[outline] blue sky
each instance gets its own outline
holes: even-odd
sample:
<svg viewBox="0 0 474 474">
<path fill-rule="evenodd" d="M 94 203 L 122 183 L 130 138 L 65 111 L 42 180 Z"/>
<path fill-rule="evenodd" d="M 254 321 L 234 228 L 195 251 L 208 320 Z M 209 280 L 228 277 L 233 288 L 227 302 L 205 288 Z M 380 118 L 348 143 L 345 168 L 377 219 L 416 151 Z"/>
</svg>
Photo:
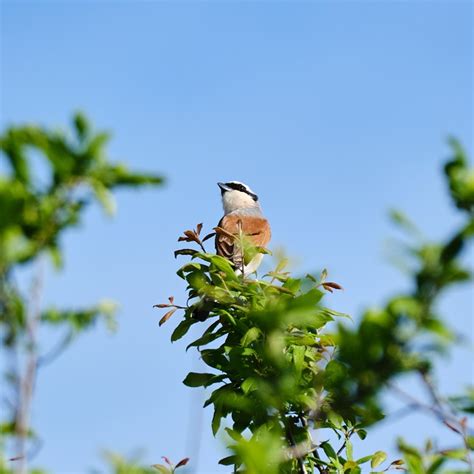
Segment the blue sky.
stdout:
<svg viewBox="0 0 474 474">
<path fill-rule="evenodd" d="M 34 2 L 4 1 L 1 8 L 1 126 L 24 121 L 63 126 L 76 108 L 86 111 L 98 127 L 113 130 L 110 154 L 136 168 L 165 174 L 168 185 L 156 191 L 118 192 L 119 213 L 113 221 L 96 208 L 89 209 L 83 227 L 69 232 L 65 239 L 66 265 L 64 273 L 48 272 L 44 303 L 59 305 L 87 305 L 107 296 L 121 303 L 119 332 L 113 337 L 101 328 L 85 336 L 40 375 L 33 420 L 45 443 L 36 463 L 59 473 L 81 473 L 94 466 L 102 470 L 101 449 L 112 449 L 129 455 L 143 447 L 143 462 L 154 463 L 164 454 L 176 459 L 191 454 L 195 473 L 226 472 L 215 464 L 222 453 L 221 441 L 212 438 L 207 410 L 199 428 L 199 405 L 205 395 L 180 384 L 188 370 L 201 367 L 196 355 L 184 352 L 185 342 L 170 345 L 169 336 L 175 321 L 158 329 L 159 313 L 151 307 L 169 295 L 184 299 L 184 286 L 174 274 L 177 264 L 172 255 L 180 231 L 202 221 L 209 230 L 222 215 L 216 181 L 239 179 L 257 191 L 273 229 L 272 249 L 282 248 L 294 258 L 296 271 L 313 271 L 325 267 L 347 290 L 328 298 L 329 305 L 357 316 L 364 307 L 375 305 L 407 285 L 405 279 L 387 263 L 384 241 L 394 234 L 386 213 L 393 205 L 405 210 L 431 238 L 445 237 L 458 220 L 446 196 L 440 167 L 448 151 L 445 138 L 454 133 L 473 152 L 473 8 L 470 2 L 175 2 Z M 417 443 L 436 432 L 448 443 L 449 437 L 426 417 L 417 416 L 378 426 L 358 448 L 361 455 L 379 449 L 391 450 L 397 433 Z M 442 388 L 451 392 L 472 380 L 472 344 L 440 363 L 439 376 Z M 455 328 L 472 339 L 473 291 L 465 287 L 447 296 L 443 303 Z M 199 460 L 189 438 L 201 437 Z"/>
</svg>

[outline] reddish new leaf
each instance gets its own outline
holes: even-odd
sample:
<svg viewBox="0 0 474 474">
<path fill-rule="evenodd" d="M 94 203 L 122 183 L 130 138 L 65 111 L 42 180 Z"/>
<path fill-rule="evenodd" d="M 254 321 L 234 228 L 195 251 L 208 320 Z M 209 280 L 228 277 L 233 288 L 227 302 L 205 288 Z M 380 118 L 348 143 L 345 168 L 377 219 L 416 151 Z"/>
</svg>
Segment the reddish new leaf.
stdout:
<svg viewBox="0 0 474 474">
<path fill-rule="evenodd" d="M 180 466 L 185 466 L 188 462 L 190 458 L 186 457 L 187 458 L 184 458 L 180 461 L 177 463 L 175 468 L 182 467 Z"/>
<path fill-rule="evenodd" d="M 180 236 L 178 239 L 179 243 L 181 241 L 192 242 L 190 241 L 198 242 L 199 240 L 197 235 L 195 231 L 191 230 L 187 230 L 183 232 L 184 236 Z"/>
<path fill-rule="evenodd" d="M 197 238 L 196 232 L 193 230 L 186 230 L 188 231 L 184 231 L 184 235 L 190 239 L 192 240 L 196 240 Z"/>
<path fill-rule="evenodd" d="M 174 313 L 175 311 L 176 313 L 177 308 L 173 308 L 173 309 L 169 311 L 161 318 L 159 322 L 159 326 L 160 326 L 166 322 Z"/>
</svg>

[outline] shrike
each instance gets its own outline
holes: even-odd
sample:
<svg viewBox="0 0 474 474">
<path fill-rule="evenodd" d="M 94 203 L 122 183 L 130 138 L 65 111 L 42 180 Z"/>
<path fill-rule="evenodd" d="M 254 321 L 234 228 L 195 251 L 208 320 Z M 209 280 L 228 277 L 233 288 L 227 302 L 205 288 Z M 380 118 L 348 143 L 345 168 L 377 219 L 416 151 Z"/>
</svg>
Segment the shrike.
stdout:
<svg viewBox="0 0 474 474">
<path fill-rule="evenodd" d="M 269 223 L 263 215 L 257 196 L 247 185 L 237 181 L 231 181 L 226 183 L 218 182 L 221 192 L 224 215 L 217 226 L 225 232 L 217 231 L 215 241 L 217 254 L 226 258 L 234 264 L 237 273 L 247 275 L 255 272 L 262 261 L 263 254 L 259 253 L 249 262 L 244 266 L 242 252 L 236 240 L 241 232 L 254 246 L 265 247 L 269 243 L 271 236 L 271 231 Z"/>
</svg>

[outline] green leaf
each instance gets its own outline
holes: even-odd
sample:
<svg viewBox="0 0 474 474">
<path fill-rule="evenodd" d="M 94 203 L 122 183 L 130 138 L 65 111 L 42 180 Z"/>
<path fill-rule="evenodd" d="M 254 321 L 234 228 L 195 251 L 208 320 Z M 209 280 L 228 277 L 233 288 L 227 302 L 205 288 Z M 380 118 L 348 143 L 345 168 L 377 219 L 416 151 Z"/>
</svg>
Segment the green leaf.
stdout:
<svg viewBox="0 0 474 474">
<path fill-rule="evenodd" d="M 326 384 L 330 387 L 334 386 L 336 388 L 345 379 L 347 372 L 346 367 L 340 362 L 336 360 L 331 360 L 327 365 L 324 372 L 324 376 L 326 381 Z"/>
<path fill-rule="evenodd" d="M 445 450 L 443 451 L 443 455 L 448 458 L 451 459 L 461 460 L 465 458 L 468 450 L 461 448 L 457 449 L 451 449 Z"/>
<path fill-rule="evenodd" d="M 291 292 L 296 294 L 300 288 L 301 286 L 301 280 L 293 278 L 286 278 L 283 287 Z"/>
<path fill-rule="evenodd" d="M 431 462 L 426 472 L 426 474 L 435 474 L 439 472 L 439 468 L 447 461 L 447 458 L 443 456 L 439 455 Z"/>
<path fill-rule="evenodd" d="M 92 181 L 92 188 L 97 199 L 107 214 L 111 216 L 115 215 L 116 211 L 116 204 L 113 196 L 111 192 L 104 184 L 99 181 Z"/>
<path fill-rule="evenodd" d="M 227 432 L 231 439 L 237 442 L 240 442 L 243 438 L 242 434 L 235 430 L 227 427 L 225 429 L 226 433 Z"/>
<path fill-rule="evenodd" d="M 330 459 L 337 460 L 338 458 L 337 454 L 336 453 L 330 444 L 326 441 L 320 445 L 325 453 Z"/>
<path fill-rule="evenodd" d="M 351 460 L 349 460 L 345 462 L 343 467 L 344 471 L 350 470 L 351 474 L 353 471 L 351 470 L 359 468 L 358 467 L 358 465 L 355 461 Z"/>
<path fill-rule="evenodd" d="M 243 381 L 241 387 L 244 394 L 247 394 L 257 389 L 258 386 L 255 378 L 249 377 Z"/>
<path fill-rule="evenodd" d="M 219 331 L 212 332 L 220 323 L 220 321 L 216 321 L 212 323 L 202 336 L 189 344 L 186 348 L 187 350 L 192 347 L 197 347 L 204 346 L 214 341 L 219 338 L 224 334 Z"/>
<path fill-rule="evenodd" d="M 378 466 L 384 462 L 387 458 L 387 454 L 385 452 L 381 451 L 377 451 L 372 457 L 371 463 L 371 467 L 374 468 Z"/>
<path fill-rule="evenodd" d="M 90 126 L 87 120 L 87 118 L 81 113 L 79 112 L 74 115 L 73 120 L 74 125 L 78 136 L 81 140 L 85 138 L 90 132 Z"/>
<path fill-rule="evenodd" d="M 62 269 L 63 265 L 63 257 L 61 251 L 59 247 L 55 245 L 53 245 L 49 247 L 49 254 L 52 262 L 56 270 L 58 270 Z"/>
<path fill-rule="evenodd" d="M 222 409 L 219 405 L 215 405 L 215 408 L 213 416 L 211 426 L 212 424 L 212 432 L 214 436 L 216 435 L 220 427 L 222 417 L 223 417 Z"/>
<path fill-rule="evenodd" d="M 248 346 L 253 342 L 257 340 L 261 335 L 262 333 L 260 329 L 256 327 L 251 327 L 245 334 L 242 338 L 241 341 L 241 345 L 244 347 Z"/>
<path fill-rule="evenodd" d="M 466 390 L 466 394 L 450 397 L 449 400 L 457 409 L 466 413 L 474 414 L 474 386 L 469 386 Z"/>
<path fill-rule="evenodd" d="M 174 256 L 175 258 L 179 255 L 188 255 L 192 256 L 197 255 L 198 251 L 194 249 L 179 249 L 174 252 Z M 187 271 L 191 264 L 187 264 L 181 268 L 177 273 L 181 278 L 184 278 L 184 272 Z M 196 265 L 200 265 L 198 264 L 193 264 Z"/>
<path fill-rule="evenodd" d="M 373 456 L 371 455 L 370 455 L 357 459 L 357 464 L 363 464 L 371 460 Z"/>
<path fill-rule="evenodd" d="M 215 374 L 190 372 L 183 381 L 186 386 L 193 387 L 206 386 L 210 384 L 216 376 Z"/>
<path fill-rule="evenodd" d="M 346 445 L 346 451 L 347 459 L 350 461 L 354 460 L 353 459 L 353 447 L 351 442 L 348 438 L 345 443 Z"/>
<path fill-rule="evenodd" d="M 391 210 L 389 215 L 392 221 L 408 233 L 416 237 L 420 237 L 420 232 L 416 226 L 405 214 L 398 210 Z"/>
<path fill-rule="evenodd" d="M 196 320 L 190 318 L 186 318 L 181 321 L 178 325 L 173 332 L 171 336 L 171 341 L 174 342 L 182 338 L 188 331 L 193 324 L 197 322 Z"/>
<path fill-rule="evenodd" d="M 234 269 L 227 259 L 223 257 L 214 255 L 208 259 L 211 264 L 211 268 L 214 267 L 220 271 L 224 272 L 227 277 L 232 280 L 236 280 L 238 279 Z"/>
<path fill-rule="evenodd" d="M 172 471 L 165 466 L 161 464 L 154 464 L 150 467 L 152 467 L 158 471 L 162 474 L 171 474 Z"/>
<path fill-rule="evenodd" d="M 329 421 L 333 424 L 336 429 L 342 429 L 343 419 L 340 415 L 333 411 L 331 411 L 328 416 Z"/>
<path fill-rule="evenodd" d="M 223 458 L 218 461 L 218 464 L 226 466 L 234 465 L 236 464 L 238 459 L 236 455 L 232 455 Z"/>
</svg>

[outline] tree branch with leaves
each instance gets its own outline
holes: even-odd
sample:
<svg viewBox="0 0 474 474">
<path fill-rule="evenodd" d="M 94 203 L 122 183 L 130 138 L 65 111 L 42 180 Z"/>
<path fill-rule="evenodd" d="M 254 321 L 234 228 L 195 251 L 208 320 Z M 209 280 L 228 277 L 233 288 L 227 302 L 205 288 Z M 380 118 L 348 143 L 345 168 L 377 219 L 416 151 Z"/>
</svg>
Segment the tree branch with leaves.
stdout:
<svg viewBox="0 0 474 474">
<path fill-rule="evenodd" d="M 62 244 L 65 231 L 80 224 L 85 210 L 90 203 L 98 202 L 108 214 L 114 214 L 115 206 L 112 191 L 120 187 L 131 188 L 162 185 L 163 177 L 153 174 L 130 171 L 125 164 L 110 162 L 105 151 L 110 134 L 94 131 L 84 115 L 75 114 L 72 130 L 67 133 L 33 125 L 10 127 L 0 135 L 0 147 L 2 166 L 6 171 L 0 178 L 0 323 L 1 349 L 9 363 L 4 381 L 9 387 L 9 394 L 3 391 L 11 418 L 1 421 L 0 446 L 7 439 L 16 438 L 16 450 L 10 464 L 17 472 L 26 473 L 29 454 L 28 446 L 36 447 L 39 437 L 31 427 L 30 415 L 38 369 L 54 360 L 77 336 L 93 326 L 102 318 L 111 329 L 115 326 L 114 316 L 117 304 L 109 301 L 103 301 L 89 308 L 73 308 L 69 309 L 43 308 L 41 302 L 45 256 L 49 255 L 55 268 L 61 269 L 63 257 Z M 64 332 L 57 346 L 45 353 L 39 338 L 39 328 L 45 326 L 57 328 Z M 32 288 L 29 295 L 15 282 L 15 274 L 20 267 L 32 269 Z M 32 155 L 40 155 L 43 159 L 41 165 L 46 179 L 40 179 L 33 172 Z"/>
</svg>

